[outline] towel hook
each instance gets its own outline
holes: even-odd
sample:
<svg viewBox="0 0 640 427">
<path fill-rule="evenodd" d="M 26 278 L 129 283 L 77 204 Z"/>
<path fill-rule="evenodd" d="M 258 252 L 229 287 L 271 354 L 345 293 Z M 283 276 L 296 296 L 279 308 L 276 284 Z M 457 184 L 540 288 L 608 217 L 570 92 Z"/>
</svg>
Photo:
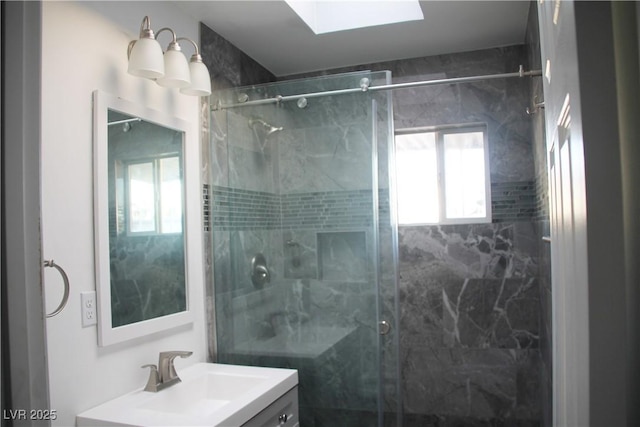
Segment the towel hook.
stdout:
<svg viewBox="0 0 640 427">
<path fill-rule="evenodd" d="M 532 108 L 528 107 L 526 108 L 526 112 L 529 116 L 530 115 L 537 113 L 540 109 L 544 109 L 545 107 L 545 102 L 543 101 L 538 101 L 538 97 L 536 96 L 535 95 L 533 102 L 533 106 Z"/>
<path fill-rule="evenodd" d="M 64 294 L 62 300 L 60 304 L 52 313 L 46 314 L 47 318 L 53 317 L 60 313 L 65 307 L 68 301 L 70 288 L 68 276 L 62 268 L 52 260 L 44 260 L 43 267 L 51 267 L 56 269 L 61 275 L 63 279 L 64 285 Z"/>
</svg>

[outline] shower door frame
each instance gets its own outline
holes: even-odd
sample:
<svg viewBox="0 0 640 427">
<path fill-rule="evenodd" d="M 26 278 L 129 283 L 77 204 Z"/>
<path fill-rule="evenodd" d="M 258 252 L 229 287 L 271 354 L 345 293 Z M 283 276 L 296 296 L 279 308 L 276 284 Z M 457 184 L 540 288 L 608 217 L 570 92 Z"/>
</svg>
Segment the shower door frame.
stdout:
<svg viewBox="0 0 640 427">
<path fill-rule="evenodd" d="M 393 190 L 395 182 L 393 173 L 394 169 L 393 118 L 393 105 L 390 92 L 380 92 L 377 97 L 369 96 L 365 99 L 372 104 L 368 111 L 371 121 L 371 169 L 372 223 L 369 228 L 373 242 L 373 251 L 370 255 L 370 259 L 374 262 L 375 268 L 373 275 L 376 291 L 376 305 L 375 309 L 376 325 L 372 325 L 377 331 L 377 400 L 378 426 L 383 426 L 385 416 L 394 415 L 396 419 L 396 425 L 400 427 L 402 419 L 402 397 L 400 381 L 398 321 L 399 323 L 398 278 L 398 253 L 397 245 L 398 241 L 395 206 L 395 194 Z M 380 257 L 380 232 L 379 203 L 380 183 L 379 168 L 382 166 L 386 169 L 389 198 L 388 206 L 391 228 L 389 255 L 393 265 L 393 271 L 391 275 L 393 283 L 393 318 L 390 323 L 392 332 L 389 338 L 379 331 L 383 318 L 382 285 L 380 280 L 382 267 Z M 385 374 L 385 356 L 384 347 L 385 339 L 391 339 L 396 352 L 394 361 L 395 393 L 395 407 L 385 412 L 385 391 L 387 378 Z M 386 109 L 386 135 L 381 136 L 387 139 L 387 161 L 384 165 L 380 165 L 379 151 L 379 117 L 378 98 L 382 97 L 384 105 L 379 109 Z M 212 358 L 217 358 L 219 341 L 218 342 L 217 332 L 213 331 L 210 335 L 215 349 Z M 213 113 L 217 111 L 223 112 L 228 108 L 220 109 L 220 101 L 210 107 Z M 386 85 L 391 82 L 391 72 L 386 72 Z M 347 73 L 347 74 L 362 75 L 366 74 L 370 76 L 370 72 Z M 215 118 L 209 117 L 211 121 L 211 126 L 215 126 Z M 234 89 L 241 92 L 252 87 Z M 212 291 L 213 301 L 215 307 L 215 291 Z M 326 95 L 335 95 L 334 91 Z M 217 320 L 213 319 L 213 328 Z M 243 107 L 239 104 L 234 107 Z M 211 97 L 212 103 L 215 97 Z M 209 188 L 213 188 L 212 182 Z M 213 150 L 212 146 L 207 149 Z"/>
</svg>

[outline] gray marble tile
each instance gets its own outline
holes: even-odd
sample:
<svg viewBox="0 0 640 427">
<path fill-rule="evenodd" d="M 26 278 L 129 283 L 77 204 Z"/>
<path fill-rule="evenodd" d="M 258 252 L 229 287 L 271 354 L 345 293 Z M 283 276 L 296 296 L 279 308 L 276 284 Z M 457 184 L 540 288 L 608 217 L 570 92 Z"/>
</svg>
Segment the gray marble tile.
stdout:
<svg viewBox="0 0 640 427">
<path fill-rule="evenodd" d="M 494 425 L 495 421 L 503 425 L 516 425 L 539 420 L 540 414 L 539 391 L 536 373 L 538 352 L 530 350 L 472 349 L 439 349 L 416 346 L 403 351 L 403 365 L 405 408 L 405 414 L 421 414 L 430 416 L 435 425 L 467 425 L 452 423 L 461 421 L 491 423 L 478 425 Z"/>
<path fill-rule="evenodd" d="M 320 133 L 317 129 L 301 131 L 284 131 L 280 139 L 279 162 L 288 166 L 280 169 L 280 190 L 282 194 L 302 192 L 360 189 L 371 188 L 371 146 L 363 132 L 362 125 L 337 127 L 333 126 L 324 127 Z"/>
<path fill-rule="evenodd" d="M 536 278 L 523 278 L 521 279 L 467 279 L 446 284 L 443 290 L 443 311 L 444 345 L 451 347 L 490 348 L 537 348 L 539 339 L 539 298 Z"/>
<path fill-rule="evenodd" d="M 235 46 L 205 25 L 201 23 L 200 28 L 200 42 L 201 54 L 206 65 L 211 75 L 213 89 L 220 89 L 267 82 L 275 80 L 275 76 Z"/>
<path fill-rule="evenodd" d="M 517 361 L 514 353 L 507 350 L 493 349 L 489 350 L 447 349 L 414 346 L 403 351 L 403 377 L 405 404 L 405 411 L 409 413 L 467 416 L 482 418 L 500 418 L 508 416 L 515 411 L 516 405 L 517 386 L 516 381 Z"/>
<path fill-rule="evenodd" d="M 369 280 L 370 276 L 368 272 L 369 263 L 367 257 L 366 232 L 362 231 L 349 231 L 347 232 L 330 232 L 318 233 L 318 271 L 320 280 L 327 280 L 349 282 L 365 282 Z"/>
</svg>

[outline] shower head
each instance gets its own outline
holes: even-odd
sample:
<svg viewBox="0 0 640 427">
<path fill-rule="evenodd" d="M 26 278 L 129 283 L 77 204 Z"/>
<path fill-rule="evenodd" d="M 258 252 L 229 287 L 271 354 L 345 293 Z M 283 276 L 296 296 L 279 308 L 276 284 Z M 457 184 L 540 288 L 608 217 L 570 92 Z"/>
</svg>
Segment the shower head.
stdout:
<svg viewBox="0 0 640 427">
<path fill-rule="evenodd" d="M 258 129 L 262 129 L 263 132 L 265 132 L 265 136 L 269 136 L 274 133 L 283 130 L 283 127 L 276 127 L 269 124 L 263 120 L 259 118 L 253 118 L 249 120 L 249 126 L 255 131 Z"/>
</svg>

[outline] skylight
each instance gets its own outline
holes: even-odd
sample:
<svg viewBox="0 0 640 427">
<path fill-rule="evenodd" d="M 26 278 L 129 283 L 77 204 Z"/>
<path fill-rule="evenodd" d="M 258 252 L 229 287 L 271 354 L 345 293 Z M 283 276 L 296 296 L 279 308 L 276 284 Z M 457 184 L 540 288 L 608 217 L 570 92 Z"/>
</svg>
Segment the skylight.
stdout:
<svg viewBox="0 0 640 427">
<path fill-rule="evenodd" d="M 418 0 L 383 0 L 361 1 L 301 0 L 284 0 L 310 28 L 316 34 L 322 34 L 360 28 L 404 22 L 424 19 Z"/>
</svg>

